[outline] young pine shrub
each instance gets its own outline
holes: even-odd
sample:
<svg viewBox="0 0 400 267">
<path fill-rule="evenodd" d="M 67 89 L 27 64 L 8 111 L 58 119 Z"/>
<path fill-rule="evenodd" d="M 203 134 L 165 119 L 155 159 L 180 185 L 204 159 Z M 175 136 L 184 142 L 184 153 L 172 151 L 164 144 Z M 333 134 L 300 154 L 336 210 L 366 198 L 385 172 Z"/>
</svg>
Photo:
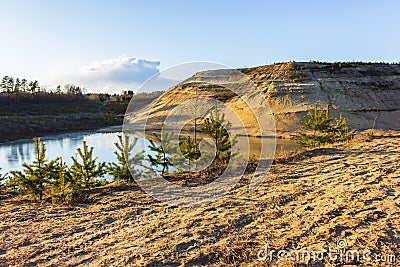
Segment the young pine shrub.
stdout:
<svg viewBox="0 0 400 267">
<path fill-rule="evenodd" d="M 339 118 L 334 119 L 330 117 L 328 104 L 324 110 L 318 110 L 316 104 L 313 109 L 308 112 L 301 123 L 304 126 L 313 132 L 311 133 L 304 131 L 299 133 L 297 143 L 304 147 L 309 148 L 313 148 L 321 146 L 327 144 L 349 140 L 351 138 L 351 134 L 349 132 L 349 126 L 347 125 L 347 121 L 341 114 Z"/>
<path fill-rule="evenodd" d="M 131 142 L 128 134 L 125 134 L 123 138 L 122 135 L 118 135 L 118 142 L 114 143 L 117 149 L 114 153 L 116 155 L 118 163 L 110 163 L 107 167 L 108 172 L 113 178 L 113 182 L 134 182 L 134 179 L 142 175 L 142 171 L 133 168 L 133 166 L 142 166 L 144 151 L 141 151 L 132 156 L 132 152 L 136 144 L 138 139 L 136 138 Z"/>
<path fill-rule="evenodd" d="M 179 147 L 181 152 L 183 156 L 188 162 L 188 170 L 191 171 L 191 165 L 192 165 L 201 157 L 201 153 L 199 147 L 199 143 L 195 139 L 190 136 L 185 136 L 187 137 L 182 137 L 180 138 Z"/>
<path fill-rule="evenodd" d="M 205 119 L 204 125 L 200 128 L 203 132 L 213 139 L 216 149 L 216 153 L 214 163 L 221 163 L 225 164 L 233 157 L 238 157 L 238 152 L 232 150 L 233 145 L 237 142 L 236 136 L 231 138 L 228 131 L 230 130 L 231 126 L 230 122 L 225 122 L 225 118 L 224 114 L 220 114 L 217 108 L 210 112 L 210 117 Z"/>
<path fill-rule="evenodd" d="M 176 149 L 176 145 L 171 144 L 172 137 L 173 133 L 168 133 L 162 130 L 161 134 L 153 133 L 153 135 L 157 142 L 150 140 L 149 149 L 157 154 L 155 156 L 148 154 L 149 163 L 157 169 L 160 165 L 162 167 L 161 174 L 163 176 L 169 173 L 169 166 L 173 166 L 172 161 L 172 156 L 167 153 Z"/>
<path fill-rule="evenodd" d="M 99 157 L 93 158 L 93 147 L 89 148 L 85 141 L 82 142 L 83 149 L 79 148 L 77 150 L 79 158 L 77 157 L 72 157 L 73 163 L 70 169 L 71 174 L 72 178 L 74 184 L 77 189 L 89 189 L 103 184 L 105 182 L 96 179 L 101 177 L 105 174 L 106 168 L 105 162 L 96 163 L 98 158 Z"/>
<path fill-rule="evenodd" d="M 29 164 L 25 162 L 23 164 L 23 172 L 19 171 L 10 171 L 13 177 L 8 181 L 7 186 L 15 188 L 21 191 L 21 194 L 31 196 L 37 199 L 42 200 L 46 189 L 54 180 L 57 174 L 56 164 L 57 160 L 47 161 L 46 156 L 46 150 L 45 143 L 41 142 L 40 138 L 34 137 L 35 158 L 32 164 Z"/>
<path fill-rule="evenodd" d="M 55 171 L 56 175 L 50 187 L 50 192 L 53 203 L 64 202 L 68 202 L 72 200 L 73 192 L 77 189 L 71 174 L 68 167 L 66 163 L 62 161 L 62 158 L 58 158 L 55 165 Z"/>
</svg>

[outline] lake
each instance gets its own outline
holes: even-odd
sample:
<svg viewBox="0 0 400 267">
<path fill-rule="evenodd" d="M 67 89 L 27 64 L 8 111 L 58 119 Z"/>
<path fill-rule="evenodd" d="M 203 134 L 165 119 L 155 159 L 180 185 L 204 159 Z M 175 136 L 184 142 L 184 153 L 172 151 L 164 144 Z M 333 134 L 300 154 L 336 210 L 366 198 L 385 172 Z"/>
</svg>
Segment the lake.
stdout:
<svg viewBox="0 0 400 267">
<path fill-rule="evenodd" d="M 82 147 L 82 141 L 86 141 L 88 145 L 94 147 L 93 154 L 98 157 L 98 161 L 112 162 L 117 160 L 114 154 L 115 148 L 114 142 L 117 142 L 118 136 L 122 132 L 82 132 L 78 133 L 72 133 L 41 137 L 46 143 L 47 154 L 46 152 L 47 159 L 53 159 L 59 156 L 69 165 L 72 163 L 71 156 L 77 156 L 77 148 Z M 3 174 L 12 170 L 22 170 L 22 162 L 32 162 L 34 158 L 34 146 L 32 140 L 20 140 L 16 141 L 0 144 L 0 167 Z M 291 151 L 299 148 L 294 141 L 288 140 L 276 139 L 276 153 L 280 153 L 286 151 Z M 144 137 L 137 135 L 138 141 L 133 153 L 140 151 L 144 149 L 143 144 L 148 145 L 149 141 Z M 259 138 L 250 137 L 249 140 L 251 147 L 256 147 L 259 142 Z"/>
</svg>

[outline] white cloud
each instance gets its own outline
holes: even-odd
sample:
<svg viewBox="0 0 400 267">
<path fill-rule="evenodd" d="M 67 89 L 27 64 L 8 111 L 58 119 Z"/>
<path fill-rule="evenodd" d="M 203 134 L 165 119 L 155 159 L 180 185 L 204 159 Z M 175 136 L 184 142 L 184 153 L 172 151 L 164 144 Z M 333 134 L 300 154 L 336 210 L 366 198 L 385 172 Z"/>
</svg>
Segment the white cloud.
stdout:
<svg viewBox="0 0 400 267">
<path fill-rule="evenodd" d="M 154 75 L 159 73 L 158 67 L 160 63 L 159 61 L 148 60 L 144 59 L 123 56 L 118 58 L 99 61 L 87 66 L 82 67 L 79 74 L 79 83 L 83 84 L 88 87 L 92 91 L 115 92 L 119 93 L 123 90 L 136 90 L 145 80 Z"/>
<path fill-rule="evenodd" d="M 119 58 L 100 61 L 88 66 L 83 67 L 81 70 L 83 76 L 89 79 L 93 79 L 97 81 L 106 81 L 131 82 L 137 82 L 141 83 L 153 75 L 159 73 L 158 67 L 160 63 L 159 61 L 155 61 L 124 56 Z"/>
<path fill-rule="evenodd" d="M 87 88 L 89 92 L 120 93 L 124 90 L 132 90 L 137 91 L 139 88 L 146 80 L 154 75 L 157 75 L 154 80 L 158 80 L 156 88 L 150 88 L 146 87 L 146 91 L 166 90 L 175 83 L 173 80 L 160 78 L 158 74 L 160 73 L 159 69 L 160 61 L 143 59 L 133 57 L 124 56 L 116 58 L 98 61 L 83 67 L 73 73 L 65 75 L 57 80 L 56 84 L 62 84 L 71 83 L 82 86 Z"/>
</svg>

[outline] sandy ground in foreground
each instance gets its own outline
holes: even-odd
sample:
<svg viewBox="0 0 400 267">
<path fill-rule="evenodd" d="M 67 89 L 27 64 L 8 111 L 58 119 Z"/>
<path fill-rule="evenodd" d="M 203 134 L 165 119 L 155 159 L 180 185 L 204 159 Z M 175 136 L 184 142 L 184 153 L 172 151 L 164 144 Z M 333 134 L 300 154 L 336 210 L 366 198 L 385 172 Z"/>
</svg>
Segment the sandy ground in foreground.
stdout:
<svg viewBox="0 0 400 267">
<path fill-rule="evenodd" d="M 343 251 L 358 250 L 360 254 L 367 249 L 371 251 L 371 260 L 363 260 L 361 255 L 360 261 L 337 257 L 336 261 L 330 261 L 328 256 L 308 266 L 400 266 L 400 247 L 400 133 L 372 138 L 358 138 L 346 144 L 309 151 L 298 157 L 275 163 L 263 184 L 257 192 L 249 193 L 244 185 L 238 187 L 228 195 L 207 206 L 194 208 L 172 207 L 157 202 L 134 186 L 111 186 L 90 191 L 85 201 L 69 206 L 52 206 L 48 204 L 32 204 L 17 196 L 1 200 L 0 225 L 0 266 L 229 266 L 302 266 L 302 264 L 277 260 L 277 252 L 272 252 L 272 263 L 269 256 L 262 262 L 256 257 L 265 255 L 261 251 L 267 243 L 269 249 L 290 251 L 297 250 L 300 254 L 306 249 L 318 252 L 328 248 L 338 250 L 338 240 Z M 389 262 L 389 254 L 397 257 L 397 262 Z M 387 255 L 386 262 L 379 262 L 375 257 L 381 259 Z"/>
</svg>

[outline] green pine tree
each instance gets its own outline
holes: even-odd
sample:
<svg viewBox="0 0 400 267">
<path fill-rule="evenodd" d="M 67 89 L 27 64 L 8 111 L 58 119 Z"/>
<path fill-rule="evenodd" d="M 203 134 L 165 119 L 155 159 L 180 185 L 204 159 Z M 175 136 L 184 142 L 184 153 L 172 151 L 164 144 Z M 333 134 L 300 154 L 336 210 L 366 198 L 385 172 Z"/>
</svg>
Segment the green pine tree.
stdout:
<svg viewBox="0 0 400 267">
<path fill-rule="evenodd" d="M 314 105 L 314 108 L 308 112 L 307 116 L 303 119 L 302 124 L 303 125 L 309 129 L 313 130 L 314 131 L 314 135 L 319 132 L 323 132 L 329 129 L 330 128 L 330 124 L 332 120 L 329 113 L 329 108 L 328 104 L 324 110 L 318 110 L 317 105 Z"/>
<path fill-rule="evenodd" d="M 14 86 L 14 92 L 17 93 L 20 91 L 21 83 L 19 78 L 16 78 Z"/>
<path fill-rule="evenodd" d="M 97 164 L 98 157 L 93 158 L 93 147 L 89 148 L 85 141 L 83 141 L 83 151 L 80 147 L 77 150 L 80 161 L 79 161 L 78 157 L 72 157 L 73 163 L 70 169 L 72 177 L 73 182 L 78 189 L 88 189 L 92 188 L 101 184 L 97 179 L 105 174 L 105 163 L 101 162 Z"/>
<path fill-rule="evenodd" d="M 185 136 L 187 137 L 182 137 L 180 138 L 179 147 L 181 151 L 184 158 L 188 160 L 188 170 L 191 171 L 191 164 L 200 158 L 201 154 L 199 147 L 199 143 L 195 139 L 190 136 Z"/>
<path fill-rule="evenodd" d="M 26 79 L 22 79 L 21 81 L 21 85 L 20 86 L 21 90 L 25 93 L 27 89 L 27 84 L 28 86 L 27 81 Z"/>
<path fill-rule="evenodd" d="M 329 105 L 327 105 L 325 109 L 319 110 L 315 104 L 313 109 L 309 111 L 301 123 L 307 128 L 313 132 L 309 133 L 305 131 L 300 132 L 299 136 L 297 141 L 301 146 L 311 148 L 318 147 L 325 144 L 343 141 L 345 141 L 351 138 L 351 136 L 349 133 L 349 127 L 346 120 L 341 114 L 339 118 L 332 119 L 330 116 Z M 332 123 L 334 119 L 334 123 Z"/>
<path fill-rule="evenodd" d="M 157 142 L 150 140 L 150 145 L 148 146 L 152 152 L 156 152 L 156 156 L 148 155 L 148 158 L 152 166 L 155 166 L 156 168 L 161 165 L 162 166 L 161 175 L 163 176 L 169 173 L 169 166 L 173 166 L 172 161 L 172 156 L 167 153 L 169 151 L 174 151 L 177 147 L 171 143 L 173 133 L 168 133 L 163 130 L 162 129 L 161 134 L 153 133 L 153 135 Z"/>
<path fill-rule="evenodd" d="M 62 161 L 62 158 L 59 158 L 55 165 L 55 178 L 51 184 L 50 189 L 51 187 L 51 197 L 53 203 L 65 201 L 70 201 L 75 190 L 75 185 L 68 167 L 66 163 Z"/>
<path fill-rule="evenodd" d="M 226 163 L 233 157 L 237 156 L 238 152 L 232 150 L 233 145 L 237 143 L 236 136 L 231 138 L 228 131 L 230 130 L 231 126 L 230 122 L 225 122 L 225 114 L 220 114 L 218 108 L 216 108 L 210 112 L 210 117 L 205 119 L 205 121 L 201 129 L 202 131 L 213 139 L 216 148 L 215 163 Z"/>
<path fill-rule="evenodd" d="M 8 81 L 10 77 L 6 75 L 6 76 L 3 77 L 1 83 L 0 81 L 0 86 L 3 92 L 8 92 Z"/>
<path fill-rule="evenodd" d="M 333 134 L 332 139 L 333 142 L 340 142 L 345 141 L 351 138 L 352 137 L 350 133 L 350 127 L 347 123 L 347 119 L 345 118 L 343 118 L 342 114 L 340 114 L 339 119 L 335 118 L 335 124 L 332 124 L 331 126 L 331 130 Z"/>
<path fill-rule="evenodd" d="M 23 164 L 23 168 L 24 172 L 18 171 L 11 171 L 13 178 L 8 182 L 7 186 L 17 188 L 23 193 L 21 194 L 32 196 L 41 200 L 43 199 L 44 192 L 47 186 L 51 184 L 54 179 L 56 172 L 55 166 L 57 159 L 52 161 L 48 162 L 46 158 L 46 150 L 45 143 L 41 142 L 40 138 L 34 138 L 35 158 L 32 164 L 29 164 L 25 162 Z"/>
<path fill-rule="evenodd" d="M 7 92 L 10 93 L 14 90 L 14 79 L 13 77 L 9 77 L 7 84 Z"/>
<path fill-rule="evenodd" d="M 108 168 L 107 167 L 109 173 L 113 178 L 113 182 L 134 182 L 134 178 L 139 177 L 142 173 L 142 171 L 136 170 L 133 166 L 142 166 L 142 163 L 144 151 L 140 151 L 133 156 L 131 155 L 134 148 L 136 144 L 138 139 L 136 138 L 131 142 L 128 134 L 125 134 L 123 139 L 122 135 L 118 135 L 118 142 L 114 143 L 117 149 L 114 153 L 117 157 L 118 163 L 109 163 Z"/>
</svg>

